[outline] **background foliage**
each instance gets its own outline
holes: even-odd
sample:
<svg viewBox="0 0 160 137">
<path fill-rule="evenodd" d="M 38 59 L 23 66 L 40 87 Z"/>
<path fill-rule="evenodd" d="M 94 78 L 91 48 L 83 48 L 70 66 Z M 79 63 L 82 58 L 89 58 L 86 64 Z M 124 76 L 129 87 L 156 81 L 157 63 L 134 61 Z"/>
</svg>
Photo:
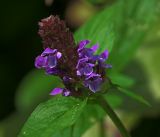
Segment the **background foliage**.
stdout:
<svg viewBox="0 0 160 137">
<path fill-rule="evenodd" d="M 158 127 L 159 123 L 154 121 L 159 121 L 159 109 L 158 109 L 160 96 L 159 91 L 159 66 L 159 47 L 160 40 L 159 27 L 160 4 L 158 0 L 140 0 L 142 1 L 134 0 L 119 0 L 112 2 L 100 1 L 94 0 L 87 3 L 83 1 L 81 5 L 91 5 L 96 15 L 89 14 L 93 17 L 81 27 L 75 31 L 75 37 L 76 41 L 83 39 L 91 39 L 93 43 L 100 43 L 100 48 L 98 52 L 102 52 L 106 48 L 110 50 L 110 55 L 109 62 L 113 65 L 113 69 L 107 73 L 112 80 L 123 87 L 127 88 L 148 100 L 152 106 L 151 108 L 132 100 L 119 91 L 113 91 L 106 95 L 106 98 L 114 108 L 117 108 L 122 114 L 122 119 L 124 116 L 124 121 L 131 129 L 133 136 L 148 137 L 152 136 L 157 130 L 157 137 L 159 136 Z M 55 1 L 51 7 L 46 7 L 43 1 L 29 1 L 25 3 L 17 1 L 11 3 L 3 2 L 1 10 L 2 18 L 1 26 L 5 26 L 1 28 L 1 49 L 2 51 L 0 55 L 2 62 L 0 66 L 1 71 L 1 109 L 0 136 L 5 137 L 16 136 L 29 115 L 38 104 L 45 101 L 49 98 L 48 94 L 50 90 L 58 85 L 63 86 L 56 77 L 45 76 L 42 71 L 33 70 L 29 72 L 33 67 L 34 57 L 41 51 L 40 40 L 37 35 L 37 22 L 50 14 L 60 14 L 63 19 L 64 15 L 64 8 L 66 12 L 72 3 L 64 4 L 64 1 Z M 29 119 L 20 136 L 25 136 L 30 135 L 30 137 L 35 136 L 31 129 L 34 124 L 39 129 L 46 129 L 49 136 L 54 127 L 56 132 L 55 137 L 69 135 L 71 134 L 75 137 L 79 137 L 90 127 L 99 121 L 102 121 L 102 116 L 104 116 L 104 112 L 97 106 L 86 105 L 85 102 L 79 102 L 79 100 L 63 98 L 60 97 L 60 100 L 53 102 L 54 99 L 40 105 L 34 112 Z M 58 125 L 51 124 L 50 128 L 46 128 L 45 122 L 49 119 L 54 119 L 53 114 L 56 107 L 61 108 L 54 116 L 60 117 L 55 121 L 60 124 Z M 104 131 L 98 130 L 101 125 L 104 130 L 103 121 L 102 123 L 95 128 L 99 134 L 96 136 L 101 136 Z M 36 122 L 41 120 L 45 123 L 40 128 Z M 76 117 L 66 120 L 63 118 L 71 116 L 74 114 Z M 79 110 L 76 109 L 76 104 L 79 104 Z M 114 127 L 112 134 L 117 132 Z M 151 128 L 154 122 L 155 126 L 156 127 Z M 72 128 L 65 128 L 69 125 Z M 137 121 L 141 121 L 138 126 Z M 69 107 L 72 111 L 68 112 Z M 39 136 L 44 135 L 40 132 Z M 68 103 L 64 105 L 63 101 Z M 80 110 L 84 107 L 84 111 Z M 156 119 L 152 117 L 156 115 Z M 74 122 L 76 126 L 72 126 Z M 108 119 L 106 124 L 109 124 Z M 15 106 L 14 103 L 14 97 L 15 99 Z"/>
</svg>

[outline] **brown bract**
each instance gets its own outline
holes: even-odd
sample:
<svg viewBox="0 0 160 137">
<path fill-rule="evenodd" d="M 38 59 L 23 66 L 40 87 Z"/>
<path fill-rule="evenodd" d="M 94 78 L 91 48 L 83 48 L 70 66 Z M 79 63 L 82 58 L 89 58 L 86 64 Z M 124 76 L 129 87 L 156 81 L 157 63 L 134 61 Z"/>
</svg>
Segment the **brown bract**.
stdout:
<svg viewBox="0 0 160 137">
<path fill-rule="evenodd" d="M 39 22 L 39 30 L 38 34 L 41 36 L 43 44 L 43 47 L 46 48 L 56 49 L 60 52 L 62 53 L 62 57 L 60 60 L 60 68 L 64 70 L 65 73 L 70 75 L 70 77 L 75 77 L 76 71 L 76 67 L 78 58 L 78 54 L 76 49 L 76 45 L 74 39 L 73 34 L 66 25 L 64 21 L 59 19 L 59 18 L 60 17 L 51 15 L 47 18 L 41 20 L 41 22 Z"/>
</svg>

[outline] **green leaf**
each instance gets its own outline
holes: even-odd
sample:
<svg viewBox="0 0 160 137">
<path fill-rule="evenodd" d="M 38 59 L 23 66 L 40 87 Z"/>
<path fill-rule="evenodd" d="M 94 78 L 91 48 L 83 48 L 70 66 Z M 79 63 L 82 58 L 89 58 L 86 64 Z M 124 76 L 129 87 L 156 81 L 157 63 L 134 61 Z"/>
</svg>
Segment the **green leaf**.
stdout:
<svg viewBox="0 0 160 137">
<path fill-rule="evenodd" d="M 82 137 L 83 134 L 90 128 L 95 124 L 101 120 L 103 119 L 103 117 L 107 114 L 104 111 L 99 105 L 95 104 L 87 104 L 84 109 L 84 110 L 81 115 L 72 128 L 72 137 Z M 123 100 L 122 101 L 122 97 L 120 97 L 111 93 L 106 93 L 108 94 L 104 95 L 105 99 L 108 101 L 111 106 L 115 108 L 116 107 L 120 106 L 121 105 Z"/>
<path fill-rule="evenodd" d="M 150 107 L 151 106 L 148 101 L 145 100 L 142 96 L 138 95 L 133 92 L 123 88 L 120 88 L 119 86 L 118 90 L 128 96 L 143 104 L 144 104 Z"/>
<path fill-rule="evenodd" d="M 121 87 L 130 87 L 134 85 L 135 81 L 131 78 L 125 75 L 118 73 L 107 73 L 107 75 L 110 79 L 113 84 L 118 85 Z"/>
<path fill-rule="evenodd" d="M 92 18 L 86 23 L 77 31 L 76 30 L 75 37 L 76 41 L 79 41 L 84 39 L 88 39 L 92 41 L 92 42 L 89 46 L 93 45 L 91 44 L 99 43 L 100 45 L 98 52 L 99 53 L 106 49 L 107 49 L 111 52 L 110 54 L 109 61 L 113 66 L 112 70 L 113 69 L 117 71 L 121 71 L 124 67 L 133 56 L 138 47 L 141 45 L 147 33 L 152 26 L 152 23 L 154 19 L 154 15 L 156 10 L 156 0 L 140 0 L 142 1 L 136 0 L 127 0 L 129 1 L 123 0 L 119 0 L 113 4 L 109 7 L 107 7 L 101 12 L 96 15 Z"/>
<path fill-rule="evenodd" d="M 73 126 L 67 128 L 60 131 L 56 134 L 53 136 L 51 137 L 82 137 L 83 134 L 96 123 L 101 119 L 105 116 L 105 113 L 103 109 L 99 106 L 95 104 L 87 104 L 84 109 L 80 116 Z"/>
<path fill-rule="evenodd" d="M 72 132 L 73 128 L 72 127 L 68 127 L 62 130 L 57 132 L 53 135 L 50 137 L 71 137 L 72 136 Z"/>
<path fill-rule="evenodd" d="M 152 24 L 154 20 L 154 17 L 156 9 L 156 5 L 157 0 L 119 0 L 123 2 L 121 9 L 122 8 L 123 9 L 121 13 L 119 13 L 118 17 L 120 16 L 119 24 L 116 24 L 117 27 L 118 25 L 118 34 L 116 38 L 116 41 L 109 59 L 112 65 L 114 70 L 118 71 L 122 70 L 129 61 L 133 56 L 135 53 L 135 52 L 142 43 L 147 34 L 152 27 L 153 27 Z"/>
<path fill-rule="evenodd" d="M 98 121 L 104 117 L 105 116 L 105 112 L 104 111 L 102 108 L 95 104 L 87 104 L 84 110 L 79 118 L 73 127 L 72 137 L 82 137 L 83 134 L 92 126 Z"/>
<path fill-rule="evenodd" d="M 91 45 L 92 44 L 96 44 L 97 42 L 100 46 L 98 50 L 98 54 L 106 49 L 108 49 L 110 52 L 114 43 L 115 36 L 116 34 L 114 30 L 114 22 L 116 14 L 117 13 L 119 8 L 119 4 L 116 4 L 112 6 L 108 8 L 108 7 L 100 13 L 99 13 L 92 18 L 86 23 L 77 31 L 75 33 L 75 37 L 76 41 L 81 41 L 79 40 L 87 39 L 91 40 L 91 42 L 90 47 Z"/>
<path fill-rule="evenodd" d="M 70 97 L 57 96 L 48 101 L 39 105 L 31 115 L 25 124 L 20 134 L 19 133 L 19 137 L 50 137 L 52 136 L 63 129 L 64 129 L 73 125 L 79 117 L 83 110 L 85 106 L 87 101 L 86 100 L 82 101 L 81 100 Z"/>
<path fill-rule="evenodd" d="M 31 110 L 35 107 L 41 102 L 49 97 L 49 93 L 53 88 L 58 87 L 62 87 L 62 86 L 61 82 L 59 78 L 47 75 L 45 75 L 45 72 L 40 70 L 33 70 L 25 77 L 24 78 L 20 84 L 20 86 L 18 88 L 16 96 L 16 108 L 17 106 L 18 110 L 23 111 Z"/>
</svg>

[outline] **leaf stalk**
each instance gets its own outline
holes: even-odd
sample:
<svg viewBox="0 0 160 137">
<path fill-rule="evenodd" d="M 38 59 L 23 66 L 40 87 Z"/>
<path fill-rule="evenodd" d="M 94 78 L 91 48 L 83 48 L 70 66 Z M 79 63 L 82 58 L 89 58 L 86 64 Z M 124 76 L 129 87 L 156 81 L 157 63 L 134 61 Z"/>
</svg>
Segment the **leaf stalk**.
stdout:
<svg viewBox="0 0 160 137">
<path fill-rule="evenodd" d="M 129 133 L 121 121 L 117 115 L 113 110 L 105 99 L 101 96 L 102 97 L 98 97 L 97 99 L 98 103 L 105 111 L 111 119 L 116 126 L 120 132 L 122 136 L 123 137 L 131 137 Z"/>
</svg>

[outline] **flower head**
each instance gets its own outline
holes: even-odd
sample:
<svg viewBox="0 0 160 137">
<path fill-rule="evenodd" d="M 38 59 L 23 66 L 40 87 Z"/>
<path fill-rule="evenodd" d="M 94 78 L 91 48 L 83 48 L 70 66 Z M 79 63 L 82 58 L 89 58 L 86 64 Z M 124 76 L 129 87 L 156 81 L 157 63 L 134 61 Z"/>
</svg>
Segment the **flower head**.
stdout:
<svg viewBox="0 0 160 137">
<path fill-rule="evenodd" d="M 44 47 L 44 50 L 41 55 L 38 56 L 35 61 L 35 67 L 39 69 L 43 69 L 48 73 L 46 74 L 59 76 L 62 80 L 65 87 L 66 88 L 57 88 L 53 89 L 50 95 L 54 95 L 61 94 L 65 96 L 77 96 L 82 95 L 85 89 L 87 88 L 93 93 L 94 93 L 100 90 L 102 84 L 105 80 L 106 79 L 105 74 L 105 69 L 111 67 L 111 65 L 105 63 L 108 58 L 109 54 L 108 50 L 106 50 L 99 55 L 95 55 L 99 46 L 98 44 L 94 45 L 90 48 L 85 47 L 91 42 L 88 40 L 83 40 L 78 43 L 77 47 L 73 38 L 73 35 L 66 26 L 64 22 L 59 19 L 58 16 L 51 16 L 45 19 L 44 19 L 39 23 L 40 29 L 39 28 L 39 33 L 42 38 Z"/>
</svg>

